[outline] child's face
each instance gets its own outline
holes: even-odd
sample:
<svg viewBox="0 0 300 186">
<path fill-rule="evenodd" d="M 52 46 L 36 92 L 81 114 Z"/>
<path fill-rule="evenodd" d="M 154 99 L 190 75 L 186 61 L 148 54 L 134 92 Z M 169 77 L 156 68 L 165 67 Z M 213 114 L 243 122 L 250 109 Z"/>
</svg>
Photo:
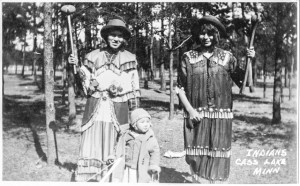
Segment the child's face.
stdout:
<svg viewBox="0 0 300 186">
<path fill-rule="evenodd" d="M 142 133 L 146 133 L 149 129 L 151 125 L 150 119 L 148 118 L 143 118 L 139 120 L 138 119 L 135 129 L 138 131 L 136 132 Z"/>
</svg>

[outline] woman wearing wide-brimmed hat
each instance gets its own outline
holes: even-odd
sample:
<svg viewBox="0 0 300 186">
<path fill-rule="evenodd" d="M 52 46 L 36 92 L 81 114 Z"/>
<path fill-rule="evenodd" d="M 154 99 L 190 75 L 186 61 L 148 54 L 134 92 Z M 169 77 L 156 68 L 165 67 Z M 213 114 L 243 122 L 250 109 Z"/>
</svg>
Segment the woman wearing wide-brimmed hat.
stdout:
<svg viewBox="0 0 300 186">
<path fill-rule="evenodd" d="M 80 153 L 78 163 L 78 169 L 76 175 L 76 181 L 86 181 L 90 179 L 98 181 L 105 175 L 105 171 L 97 175 L 105 166 L 108 155 L 112 154 L 115 142 L 119 134 L 122 127 L 128 124 L 128 117 L 130 108 L 138 106 L 138 98 L 140 97 L 139 80 L 137 70 L 137 63 L 135 55 L 125 50 L 124 47 L 131 35 L 130 31 L 126 26 L 124 21 L 120 19 L 111 19 L 106 26 L 101 29 L 101 36 L 105 41 L 108 47 L 95 50 L 87 54 L 84 61 L 84 65 L 80 67 L 80 74 L 85 92 L 87 95 L 87 101 L 82 121 L 81 132 Z M 68 62 L 77 64 L 77 58 L 71 55 Z"/>
<path fill-rule="evenodd" d="M 198 182 L 204 181 L 203 179 L 213 182 L 218 181 L 226 181 L 229 175 L 231 151 L 232 127 L 232 121 L 233 117 L 232 108 L 232 86 L 234 81 L 240 87 L 245 69 L 241 66 L 233 55 L 229 52 L 217 47 L 220 37 L 226 37 L 226 30 L 222 23 L 214 16 L 203 16 L 192 28 L 192 37 L 198 46 L 183 55 L 178 71 L 178 85 L 176 89 L 177 94 L 184 109 L 184 134 L 186 157 L 186 162 L 190 165 L 193 181 Z M 247 56 L 252 58 L 255 54 L 254 50 L 247 50 Z"/>
</svg>

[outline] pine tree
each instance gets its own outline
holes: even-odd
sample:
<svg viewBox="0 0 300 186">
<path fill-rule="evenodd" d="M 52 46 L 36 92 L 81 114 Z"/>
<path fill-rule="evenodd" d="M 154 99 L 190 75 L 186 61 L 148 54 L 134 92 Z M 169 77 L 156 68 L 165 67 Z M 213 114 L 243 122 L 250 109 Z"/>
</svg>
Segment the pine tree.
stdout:
<svg viewBox="0 0 300 186">
<path fill-rule="evenodd" d="M 54 126 L 55 120 L 55 116 L 54 93 L 54 82 L 53 59 L 52 36 L 52 3 L 45 3 L 44 6 L 44 66 L 45 84 L 46 112 L 46 122 L 47 144 L 47 161 L 48 165 L 53 165 L 55 161 L 55 141 L 53 133 Z"/>
</svg>

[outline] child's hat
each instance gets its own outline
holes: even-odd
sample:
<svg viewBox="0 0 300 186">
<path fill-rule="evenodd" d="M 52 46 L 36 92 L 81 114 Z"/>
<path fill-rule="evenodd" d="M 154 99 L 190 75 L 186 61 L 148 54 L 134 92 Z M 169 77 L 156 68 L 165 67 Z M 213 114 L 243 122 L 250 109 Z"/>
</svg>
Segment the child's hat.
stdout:
<svg viewBox="0 0 300 186">
<path fill-rule="evenodd" d="M 138 109 L 133 110 L 131 114 L 131 125 L 133 125 L 139 120 L 143 118 L 147 118 L 151 119 L 151 117 L 149 113 L 145 110 L 141 108 L 136 108 Z"/>
</svg>

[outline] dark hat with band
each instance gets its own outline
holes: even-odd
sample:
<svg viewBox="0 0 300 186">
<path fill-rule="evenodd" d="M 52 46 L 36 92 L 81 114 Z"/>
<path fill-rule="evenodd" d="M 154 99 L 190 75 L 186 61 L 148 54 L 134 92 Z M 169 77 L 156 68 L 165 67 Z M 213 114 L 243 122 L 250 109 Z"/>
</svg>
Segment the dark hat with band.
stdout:
<svg viewBox="0 0 300 186">
<path fill-rule="evenodd" d="M 118 30 L 122 32 L 125 39 L 127 40 L 131 37 L 131 33 L 129 29 L 126 26 L 125 22 L 120 19 L 113 19 L 109 21 L 106 26 L 104 26 L 101 30 L 101 36 L 102 38 L 106 38 L 108 35 L 110 31 L 114 30 Z"/>
<path fill-rule="evenodd" d="M 200 30 L 200 26 L 204 24 L 211 24 L 216 27 L 219 31 L 221 36 L 222 37 L 226 38 L 227 36 L 226 29 L 224 25 L 215 17 L 210 15 L 206 15 L 208 16 L 205 16 L 198 20 L 198 22 L 192 27 L 191 32 L 193 36 L 195 36 L 199 34 Z"/>
</svg>

